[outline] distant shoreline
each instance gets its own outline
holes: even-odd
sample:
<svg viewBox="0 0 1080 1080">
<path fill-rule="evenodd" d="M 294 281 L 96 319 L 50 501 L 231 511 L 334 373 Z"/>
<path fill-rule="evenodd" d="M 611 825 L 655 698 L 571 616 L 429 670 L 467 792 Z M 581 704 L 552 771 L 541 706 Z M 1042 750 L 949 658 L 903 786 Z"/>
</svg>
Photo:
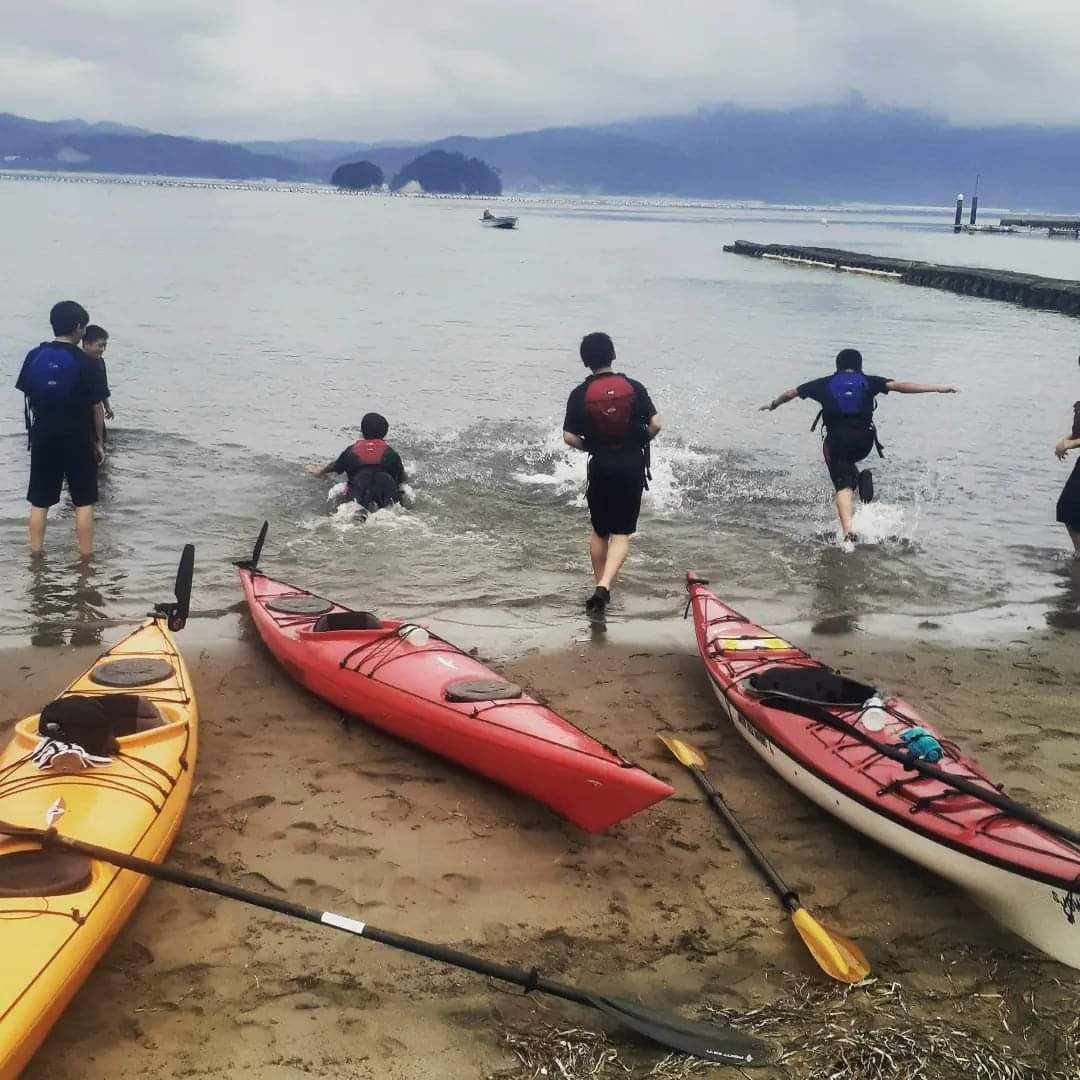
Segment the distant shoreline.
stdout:
<svg viewBox="0 0 1080 1080">
<path fill-rule="evenodd" d="M 651 196 L 632 196 L 567 192 L 520 192 L 489 196 L 426 192 L 358 191 L 337 188 L 327 183 L 291 181 L 185 177 L 152 174 L 86 173 L 67 171 L 0 169 L 0 181 L 100 184 L 216 190 L 256 191 L 302 194 L 453 200 L 481 203 L 506 203 L 543 206 L 569 202 L 584 206 L 619 207 L 664 207 L 807 212 L 840 214 L 877 212 L 882 213 L 951 214 L 953 206 L 938 206 L 870 203 L 810 204 L 776 203 L 746 199 L 695 199 L 659 194 Z M 1011 208 L 983 207 L 983 214 L 1009 213 Z"/>
</svg>

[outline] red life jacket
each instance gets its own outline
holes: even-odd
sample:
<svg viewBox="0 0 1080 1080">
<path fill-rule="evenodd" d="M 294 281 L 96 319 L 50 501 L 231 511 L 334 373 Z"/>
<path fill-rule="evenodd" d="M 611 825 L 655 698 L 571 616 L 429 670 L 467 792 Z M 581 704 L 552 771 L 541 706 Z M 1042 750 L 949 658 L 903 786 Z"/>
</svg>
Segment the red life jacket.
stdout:
<svg viewBox="0 0 1080 1080">
<path fill-rule="evenodd" d="M 359 463 L 363 466 L 380 466 L 388 448 L 386 441 L 382 439 L 362 439 L 353 444 L 352 450 Z"/>
<path fill-rule="evenodd" d="M 623 374 L 609 373 L 591 379 L 586 386 L 584 397 L 584 410 L 601 442 L 609 444 L 620 444 L 629 440 L 632 435 L 633 411 L 637 393 L 630 381 Z"/>
</svg>

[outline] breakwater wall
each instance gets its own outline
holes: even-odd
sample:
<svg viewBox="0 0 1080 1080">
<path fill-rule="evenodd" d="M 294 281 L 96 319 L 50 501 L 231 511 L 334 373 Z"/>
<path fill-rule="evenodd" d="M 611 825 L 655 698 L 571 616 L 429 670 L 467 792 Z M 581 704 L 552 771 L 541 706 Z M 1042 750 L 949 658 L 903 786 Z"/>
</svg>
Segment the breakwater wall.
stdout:
<svg viewBox="0 0 1080 1080">
<path fill-rule="evenodd" d="M 887 278 L 906 284 L 938 289 L 970 296 L 1016 303 L 1026 307 L 1059 312 L 1080 317 L 1080 281 L 1049 278 L 1036 275 L 986 268 L 952 266 L 870 255 L 837 249 L 737 241 L 723 248 L 724 252 L 843 272 L 851 272 Z"/>
</svg>

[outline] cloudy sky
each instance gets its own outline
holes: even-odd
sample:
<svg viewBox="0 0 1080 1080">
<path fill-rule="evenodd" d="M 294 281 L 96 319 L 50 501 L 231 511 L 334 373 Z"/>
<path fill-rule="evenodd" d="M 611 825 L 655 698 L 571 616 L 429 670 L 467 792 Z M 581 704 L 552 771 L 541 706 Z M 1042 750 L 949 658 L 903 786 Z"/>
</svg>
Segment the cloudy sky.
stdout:
<svg viewBox="0 0 1080 1080">
<path fill-rule="evenodd" d="M 778 107 L 843 100 L 855 89 L 873 104 L 928 107 L 959 122 L 982 124 L 1016 121 L 1080 123 L 1080 0 L 776 0 L 271 0 L 0 0 L 0 110 L 45 119 L 109 119 L 175 133 L 227 138 L 423 138 L 454 133 L 491 134 L 546 125 L 596 122 L 686 110 L 723 103 Z"/>
</svg>

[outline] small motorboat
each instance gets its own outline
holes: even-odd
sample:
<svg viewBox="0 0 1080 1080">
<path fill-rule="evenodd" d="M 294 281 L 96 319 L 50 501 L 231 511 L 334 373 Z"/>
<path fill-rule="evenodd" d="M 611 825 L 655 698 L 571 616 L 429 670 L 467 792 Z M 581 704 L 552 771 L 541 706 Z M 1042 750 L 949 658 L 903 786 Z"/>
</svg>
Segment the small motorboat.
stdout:
<svg viewBox="0 0 1080 1080">
<path fill-rule="evenodd" d="M 517 227 L 518 219 L 516 216 L 500 216 L 492 215 L 489 210 L 485 210 L 480 220 L 486 226 L 501 229 L 513 229 Z"/>
</svg>

